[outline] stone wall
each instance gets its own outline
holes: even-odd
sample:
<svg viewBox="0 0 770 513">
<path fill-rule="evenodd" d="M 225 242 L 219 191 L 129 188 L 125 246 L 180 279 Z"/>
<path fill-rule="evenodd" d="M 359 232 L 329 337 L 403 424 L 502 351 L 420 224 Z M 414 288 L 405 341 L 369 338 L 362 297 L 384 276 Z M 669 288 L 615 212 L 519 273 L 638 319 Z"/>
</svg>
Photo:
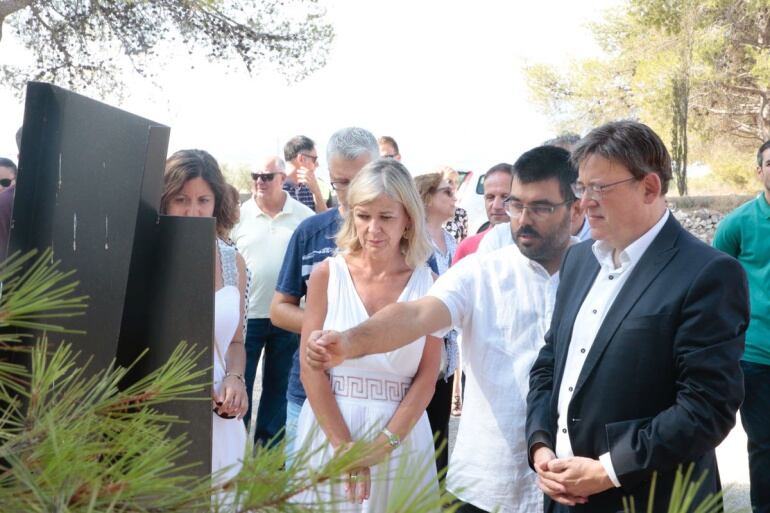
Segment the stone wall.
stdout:
<svg viewBox="0 0 770 513">
<path fill-rule="evenodd" d="M 745 202 L 755 197 L 754 195 L 726 195 L 724 196 L 697 196 L 668 198 L 669 207 L 676 218 L 684 228 L 706 243 L 711 244 L 717 226 L 724 216 Z"/>
<path fill-rule="evenodd" d="M 681 209 L 671 206 L 671 210 L 676 219 L 681 223 L 683 227 L 689 231 L 694 235 L 708 244 L 711 244 L 717 225 L 725 215 L 720 212 L 706 208 L 702 208 L 691 210 Z"/>
</svg>

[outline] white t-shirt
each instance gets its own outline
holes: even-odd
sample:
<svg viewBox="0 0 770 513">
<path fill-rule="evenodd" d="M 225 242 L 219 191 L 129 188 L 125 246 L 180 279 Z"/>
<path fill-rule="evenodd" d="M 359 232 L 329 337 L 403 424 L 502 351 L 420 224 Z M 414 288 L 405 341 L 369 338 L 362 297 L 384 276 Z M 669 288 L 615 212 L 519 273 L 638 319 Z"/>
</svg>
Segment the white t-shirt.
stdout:
<svg viewBox="0 0 770 513">
<path fill-rule="evenodd" d="M 261 211 L 253 197 L 241 205 L 239 223 L 232 229 L 231 238 L 244 258 L 251 275 L 251 284 L 247 314 L 248 319 L 270 318 L 270 304 L 277 284 L 278 276 L 290 238 L 299 223 L 306 218 L 315 215 L 313 211 L 286 194 L 286 201 L 281 212 L 273 218 Z"/>
<path fill-rule="evenodd" d="M 529 468 L 525 426 L 529 373 L 542 345 L 552 315 L 558 281 L 558 273 L 552 276 L 539 264 L 523 256 L 515 245 L 508 245 L 503 248 L 485 255 L 474 254 L 464 258 L 439 278 L 427 294 L 442 301 L 450 311 L 453 326 L 462 330 L 462 347 L 466 377 L 465 398 L 457 438 L 449 464 L 447 488 L 462 500 L 485 510 L 506 513 L 528 513 L 542 510 L 542 493 L 536 486 L 536 474 Z"/>
</svg>

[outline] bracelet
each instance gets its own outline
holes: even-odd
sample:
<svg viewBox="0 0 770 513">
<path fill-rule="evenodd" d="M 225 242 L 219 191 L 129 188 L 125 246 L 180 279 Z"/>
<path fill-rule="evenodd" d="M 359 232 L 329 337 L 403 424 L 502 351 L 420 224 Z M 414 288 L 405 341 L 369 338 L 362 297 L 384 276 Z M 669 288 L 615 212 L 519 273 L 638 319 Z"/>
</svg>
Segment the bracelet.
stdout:
<svg viewBox="0 0 770 513">
<path fill-rule="evenodd" d="M 226 372 L 225 376 L 223 380 L 229 377 L 234 377 L 241 381 L 245 386 L 245 380 L 243 375 L 238 373 Z"/>
<path fill-rule="evenodd" d="M 387 437 L 389 445 L 394 449 L 398 447 L 401 443 L 401 439 L 395 434 L 389 430 L 388 431 L 387 427 L 382 429 L 381 433 Z"/>
</svg>

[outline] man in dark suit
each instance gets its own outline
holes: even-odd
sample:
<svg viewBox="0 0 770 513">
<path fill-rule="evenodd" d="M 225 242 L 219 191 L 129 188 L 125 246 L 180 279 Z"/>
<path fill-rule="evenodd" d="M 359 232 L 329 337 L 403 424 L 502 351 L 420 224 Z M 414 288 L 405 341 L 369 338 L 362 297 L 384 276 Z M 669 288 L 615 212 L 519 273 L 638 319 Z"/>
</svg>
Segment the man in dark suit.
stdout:
<svg viewBox="0 0 770 513">
<path fill-rule="evenodd" d="M 623 497 L 632 497 L 638 511 L 646 511 L 653 476 L 657 474 L 653 511 L 666 511 L 676 471 L 693 463 L 693 479 L 704 477 L 695 504 L 721 487 L 714 450 L 735 424 L 735 415 L 744 395 L 740 365 L 749 313 L 745 273 L 735 260 L 697 240 L 680 226 L 666 207 L 665 194 L 672 174 L 670 157 L 662 141 L 649 127 L 632 121 L 609 123 L 592 131 L 575 147 L 572 157 L 580 172 L 574 190 L 589 218 L 593 240 L 572 247 L 564 258 L 554 312 L 545 343 L 531 371 L 527 410 L 527 436 L 530 460 L 546 498 L 545 511 L 623 512 Z"/>
</svg>

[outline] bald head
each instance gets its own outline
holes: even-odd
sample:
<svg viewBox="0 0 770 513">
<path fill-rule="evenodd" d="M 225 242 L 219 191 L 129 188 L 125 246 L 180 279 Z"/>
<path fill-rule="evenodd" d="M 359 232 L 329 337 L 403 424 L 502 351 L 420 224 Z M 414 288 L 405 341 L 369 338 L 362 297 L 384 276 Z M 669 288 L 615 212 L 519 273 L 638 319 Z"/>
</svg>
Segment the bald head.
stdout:
<svg viewBox="0 0 770 513">
<path fill-rule="evenodd" d="M 270 156 L 264 159 L 262 166 L 262 172 L 267 173 L 285 173 L 285 164 L 283 160 L 279 157 L 274 155 L 275 156 Z"/>
<path fill-rule="evenodd" d="M 284 195 L 282 188 L 285 178 L 285 162 L 279 157 L 274 155 L 265 158 L 260 165 L 256 166 L 251 174 L 252 180 L 252 192 L 257 199 L 259 204 L 263 201 L 272 202 L 282 202 Z"/>
</svg>

